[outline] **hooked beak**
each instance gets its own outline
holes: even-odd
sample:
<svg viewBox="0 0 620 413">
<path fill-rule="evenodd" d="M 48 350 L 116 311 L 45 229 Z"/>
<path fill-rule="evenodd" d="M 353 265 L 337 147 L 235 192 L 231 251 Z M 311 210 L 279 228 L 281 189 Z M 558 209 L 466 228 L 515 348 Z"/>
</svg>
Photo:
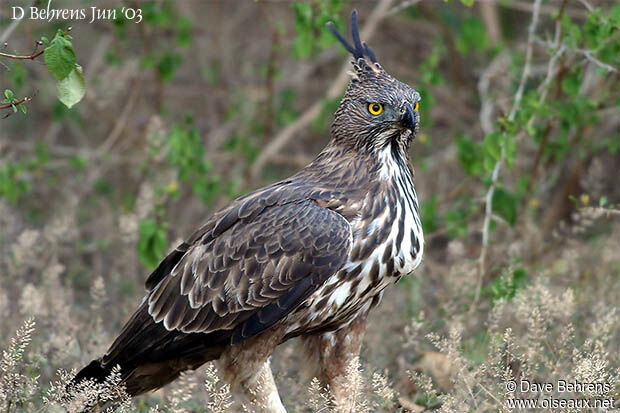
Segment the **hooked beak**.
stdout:
<svg viewBox="0 0 620 413">
<path fill-rule="evenodd" d="M 400 123 L 401 126 L 413 132 L 415 129 L 415 116 L 413 110 L 409 104 L 405 104 L 401 110 Z"/>
</svg>

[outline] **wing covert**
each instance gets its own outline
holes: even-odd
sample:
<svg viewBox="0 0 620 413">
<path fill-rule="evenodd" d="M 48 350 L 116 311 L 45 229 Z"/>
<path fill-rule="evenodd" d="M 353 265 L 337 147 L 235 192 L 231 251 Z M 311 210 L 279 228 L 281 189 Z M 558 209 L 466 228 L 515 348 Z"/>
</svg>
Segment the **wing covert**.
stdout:
<svg viewBox="0 0 620 413">
<path fill-rule="evenodd" d="M 243 204 L 226 212 L 219 221 L 209 226 L 200 237 L 193 236 L 172 253 L 177 255 L 163 261 L 161 270 L 168 271 L 167 275 L 159 273 L 155 279 L 160 279 L 155 286 L 150 276 L 151 291 L 148 297 L 148 311 L 156 322 L 162 322 L 167 330 L 179 330 L 185 333 L 209 333 L 219 330 L 234 330 L 232 342 L 238 342 L 248 338 L 267 328 L 284 317 L 343 266 L 350 251 L 352 235 L 348 221 L 336 212 L 322 207 L 310 199 L 281 204 L 261 201 L 262 205 L 253 208 Z"/>
</svg>

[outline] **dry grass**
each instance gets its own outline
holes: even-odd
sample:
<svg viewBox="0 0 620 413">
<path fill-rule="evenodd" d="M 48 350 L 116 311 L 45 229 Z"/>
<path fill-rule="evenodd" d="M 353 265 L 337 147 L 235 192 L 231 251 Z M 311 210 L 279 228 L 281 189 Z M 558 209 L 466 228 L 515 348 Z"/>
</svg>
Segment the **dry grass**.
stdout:
<svg viewBox="0 0 620 413">
<path fill-rule="evenodd" d="M 415 278 L 390 291 L 383 304 L 371 320 L 363 356 L 363 369 L 357 361 L 349 367 L 350 389 L 346 406 L 332 406 L 329 390 L 321 388 L 317 380 L 307 383 L 296 381 L 296 359 L 293 344 L 288 344 L 274 356 L 274 366 L 284 402 L 293 410 L 318 412 L 420 410 L 434 407 L 446 412 L 479 411 L 510 411 L 509 400 L 519 396 L 504 389 L 509 380 L 544 383 L 571 382 L 608 384 L 603 393 L 583 391 L 561 393 L 555 390 L 544 397 L 586 399 L 618 397 L 620 368 L 618 290 L 610 287 L 617 283 L 620 270 L 620 227 L 611 215 L 593 216 L 587 208 L 579 214 L 585 216 L 564 228 L 568 234 L 559 240 L 561 247 L 546 255 L 546 264 L 530 274 L 527 285 L 516 289 L 514 296 L 488 301 L 471 314 L 466 311 L 475 288 L 475 266 L 462 265 L 461 248 L 451 244 L 447 265 L 451 270 L 442 276 L 434 271 L 431 259 Z M 107 331 L 101 314 L 110 304 L 103 278 L 95 278 L 90 289 L 90 309 L 79 311 L 73 295 L 60 281 L 65 269 L 55 261 L 32 260 L 33 249 L 42 255 L 54 240 L 46 227 L 42 231 L 27 230 L 18 236 L 12 248 L 9 278 L 14 288 L 21 284 L 19 299 L 2 301 L 5 330 L 20 320 L 27 320 L 5 344 L 6 349 L 2 354 L 0 384 L 0 408 L 4 411 L 75 411 L 96 401 L 120 400 L 116 411 L 143 410 L 181 412 L 209 411 L 228 412 L 234 402 L 227 386 L 219 381 L 215 367 L 210 364 L 196 373 L 187 374 L 163 392 L 133 401 L 126 397 L 114 374 L 104 383 L 85 383 L 76 389 L 68 386 L 74 373 L 63 369 L 76 367 L 102 351 L 112 333 Z M 496 244 L 493 249 L 508 256 L 530 246 L 510 242 Z M 38 281 L 23 274 L 35 262 L 42 275 Z M 517 264 L 512 263 L 499 279 L 506 285 Z M 7 298 L 10 292 L 3 288 L 2 296 Z M 406 313 L 416 314 L 407 322 Z"/>
</svg>

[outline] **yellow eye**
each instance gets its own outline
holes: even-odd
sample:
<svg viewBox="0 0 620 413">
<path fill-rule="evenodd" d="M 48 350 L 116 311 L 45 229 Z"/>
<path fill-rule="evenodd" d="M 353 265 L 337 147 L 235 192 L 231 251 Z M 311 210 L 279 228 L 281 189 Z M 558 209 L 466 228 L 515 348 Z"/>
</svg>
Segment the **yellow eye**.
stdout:
<svg viewBox="0 0 620 413">
<path fill-rule="evenodd" d="M 414 106 L 413 110 L 414 114 L 415 112 L 416 114 L 419 108 L 419 102 L 416 102 Z"/>
<path fill-rule="evenodd" d="M 376 116 L 381 114 L 383 111 L 383 105 L 379 103 L 370 103 L 368 106 L 368 110 L 371 114 Z"/>
</svg>

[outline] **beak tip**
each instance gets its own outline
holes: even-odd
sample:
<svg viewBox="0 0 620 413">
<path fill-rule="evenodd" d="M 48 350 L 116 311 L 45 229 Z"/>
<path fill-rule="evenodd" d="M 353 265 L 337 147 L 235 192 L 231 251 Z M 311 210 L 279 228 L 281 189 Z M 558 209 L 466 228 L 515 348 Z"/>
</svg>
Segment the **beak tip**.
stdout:
<svg viewBox="0 0 620 413">
<path fill-rule="evenodd" d="M 406 128 L 411 130 L 412 132 L 415 128 L 415 116 L 412 109 L 410 105 L 406 104 L 408 105 L 405 105 L 405 110 L 401 117 L 401 125 Z"/>
</svg>

